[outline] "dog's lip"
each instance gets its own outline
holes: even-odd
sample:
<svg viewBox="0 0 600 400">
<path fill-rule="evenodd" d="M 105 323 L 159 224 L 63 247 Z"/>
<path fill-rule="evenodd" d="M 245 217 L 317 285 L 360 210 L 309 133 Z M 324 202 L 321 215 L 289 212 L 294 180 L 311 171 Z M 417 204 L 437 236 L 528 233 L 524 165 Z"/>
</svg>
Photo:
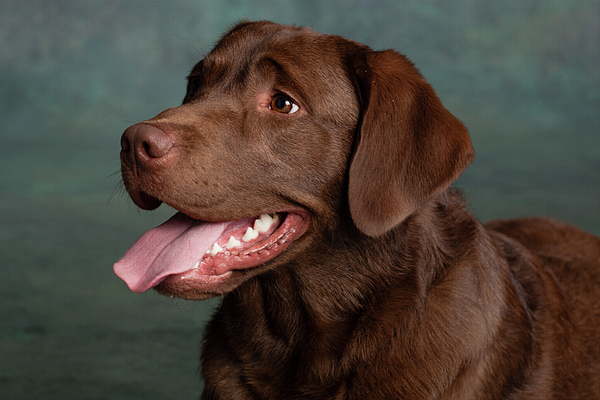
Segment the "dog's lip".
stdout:
<svg viewBox="0 0 600 400">
<path fill-rule="evenodd" d="M 140 183 L 135 183 L 128 185 L 126 184 L 133 180 L 128 180 L 130 181 L 125 181 L 125 185 L 130 198 L 136 206 L 143 210 L 151 211 L 159 207 L 163 202 L 161 199 L 151 194 L 147 191 L 137 187 Z M 139 178 L 135 178 L 136 181 Z"/>
<path fill-rule="evenodd" d="M 260 218 L 260 216 L 264 214 L 284 216 L 288 214 L 296 214 L 304 220 L 308 221 L 310 220 L 309 211 L 301 207 L 296 206 L 292 207 L 282 207 L 276 211 L 273 209 L 263 209 L 251 215 L 247 213 L 227 219 L 221 218 L 216 218 L 206 215 L 210 213 L 199 210 L 195 210 L 191 208 L 185 208 L 179 205 L 173 204 L 168 201 L 164 201 L 165 204 L 191 219 L 196 220 L 200 223 L 204 222 L 213 223 L 221 223 L 232 222 L 236 220 L 255 219 Z"/>
<path fill-rule="evenodd" d="M 153 210 L 159 207 L 162 203 L 162 201 L 156 197 L 149 194 L 144 191 L 139 191 L 137 194 L 137 198 L 133 200 L 136 205 L 141 208 L 145 210 Z"/>
<path fill-rule="evenodd" d="M 197 266 L 179 274 L 168 275 L 164 280 L 156 283 L 154 287 L 158 286 L 163 283 L 172 284 L 184 283 L 187 288 L 194 287 L 198 290 L 210 290 L 210 286 L 227 279 L 236 271 L 246 270 L 261 267 L 278 256 L 293 242 L 305 233 L 310 223 L 309 213 L 303 209 L 296 208 L 294 209 L 267 213 L 273 215 L 277 214 L 283 219 L 278 227 L 264 239 L 238 252 L 225 252 L 214 256 L 210 255 L 202 258 Z"/>
</svg>

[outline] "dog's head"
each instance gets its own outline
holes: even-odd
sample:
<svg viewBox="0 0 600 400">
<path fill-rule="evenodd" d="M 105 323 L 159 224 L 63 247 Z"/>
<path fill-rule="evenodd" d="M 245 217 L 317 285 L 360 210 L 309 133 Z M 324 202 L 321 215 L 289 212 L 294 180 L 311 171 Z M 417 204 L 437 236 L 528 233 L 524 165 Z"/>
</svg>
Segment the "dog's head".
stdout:
<svg viewBox="0 0 600 400">
<path fill-rule="evenodd" d="M 363 45 L 334 35 L 324 35 L 305 29 L 262 22 L 238 24 L 222 38 L 214 49 L 192 69 L 183 105 L 127 129 L 122 138 L 122 175 L 127 191 L 139 208 L 154 209 L 163 202 L 180 211 L 170 220 L 141 237 L 114 269 L 135 292 L 155 287 L 165 294 L 196 299 L 227 293 L 251 277 L 291 261 L 305 251 L 325 232 L 339 229 L 343 220 L 351 221 L 357 236 L 379 237 L 395 227 L 425 203 L 444 191 L 468 165 L 473 155 L 469 136 L 463 125 L 445 109 L 431 87 L 405 57 L 393 51 L 376 52 Z"/>
</svg>

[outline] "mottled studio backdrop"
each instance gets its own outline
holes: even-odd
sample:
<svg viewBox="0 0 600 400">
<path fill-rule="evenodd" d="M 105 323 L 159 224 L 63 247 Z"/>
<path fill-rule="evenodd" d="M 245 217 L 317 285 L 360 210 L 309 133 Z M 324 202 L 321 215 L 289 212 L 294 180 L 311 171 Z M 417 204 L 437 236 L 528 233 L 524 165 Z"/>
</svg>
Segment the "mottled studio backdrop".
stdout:
<svg viewBox="0 0 600 400">
<path fill-rule="evenodd" d="M 119 137 L 126 127 L 182 102 L 187 72 L 233 23 L 245 18 L 312 26 L 317 31 L 339 34 L 367 44 L 376 49 L 395 48 L 409 56 L 437 90 L 445 105 L 469 127 L 476 150 L 476 161 L 457 184 L 472 198 L 472 209 L 481 219 L 550 214 L 600 235 L 600 2 L 593 0 L 411 0 L 330 1 L 288 0 L 151 1 L 1 0 L 0 7 L 0 396 L 4 399 L 196 399 L 201 388 L 197 370 L 198 345 L 204 325 L 218 301 L 198 303 L 170 300 L 152 293 L 134 295 L 112 272 L 112 265 L 143 231 L 166 220 L 174 211 L 162 208 L 152 213 L 137 211 L 119 186 Z"/>
</svg>

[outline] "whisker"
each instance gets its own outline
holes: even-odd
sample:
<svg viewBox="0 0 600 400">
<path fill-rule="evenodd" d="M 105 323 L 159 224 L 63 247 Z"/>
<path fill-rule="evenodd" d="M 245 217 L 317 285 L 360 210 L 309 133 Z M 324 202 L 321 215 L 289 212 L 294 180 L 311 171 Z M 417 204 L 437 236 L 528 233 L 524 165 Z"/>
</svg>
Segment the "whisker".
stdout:
<svg viewBox="0 0 600 400">
<path fill-rule="evenodd" d="M 186 39 L 178 35 L 173 35 L 175 36 L 182 40 L 188 44 L 195 49 L 198 54 L 202 57 L 205 57 L 206 53 L 202 52 L 192 43 Z"/>
</svg>

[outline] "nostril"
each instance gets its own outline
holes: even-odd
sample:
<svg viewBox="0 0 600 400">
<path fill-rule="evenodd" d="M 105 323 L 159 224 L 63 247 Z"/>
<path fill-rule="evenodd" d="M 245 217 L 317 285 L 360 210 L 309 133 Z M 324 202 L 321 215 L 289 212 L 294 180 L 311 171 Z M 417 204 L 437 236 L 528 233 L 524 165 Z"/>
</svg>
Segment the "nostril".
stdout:
<svg viewBox="0 0 600 400">
<path fill-rule="evenodd" d="M 130 126 L 124 133 L 121 139 L 121 145 L 122 153 L 129 153 L 128 158 L 130 162 L 144 163 L 152 159 L 160 158 L 164 156 L 170 151 L 174 144 L 169 134 L 154 126 L 143 123 Z"/>
<path fill-rule="evenodd" d="M 152 127 L 146 132 L 150 135 L 143 141 L 142 146 L 146 154 L 153 158 L 159 158 L 165 156 L 170 150 L 173 146 L 173 143 L 170 138 L 166 133 L 159 129 Z"/>
<path fill-rule="evenodd" d="M 121 138 L 121 151 L 124 152 L 129 152 L 131 147 L 128 138 L 127 138 L 125 133 L 124 133 Z"/>
</svg>

